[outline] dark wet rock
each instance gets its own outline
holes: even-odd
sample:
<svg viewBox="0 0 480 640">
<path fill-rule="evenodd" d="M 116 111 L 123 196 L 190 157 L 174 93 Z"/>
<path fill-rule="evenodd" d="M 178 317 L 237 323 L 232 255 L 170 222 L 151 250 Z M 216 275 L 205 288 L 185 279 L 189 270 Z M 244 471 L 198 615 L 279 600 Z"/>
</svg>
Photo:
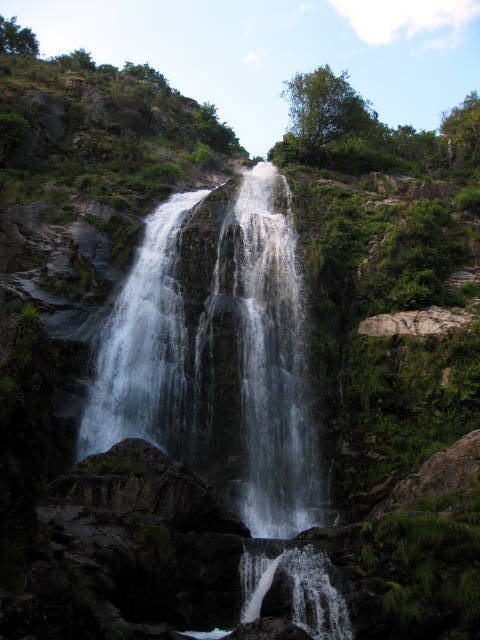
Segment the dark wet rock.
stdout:
<svg viewBox="0 0 480 640">
<path fill-rule="evenodd" d="M 234 632 L 225 637 L 230 640 L 308 640 L 312 637 L 305 631 L 291 622 L 281 618 L 267 617 L 257 619 L 250 623 L 240 625 Z"/>
<path fill-rule="evenodd" d="M 127 439 L 116 445 L 106 453 L 92 456 L 74 467 L 69 475 L 57 478 L 52 488 L 52 496 L 67 503 L 108 510 L 121 514 L 130 513 L 150 514 L 183 530 L 214 531 L 248 536 L 248 530 L 226 506 L 221 497 L 217 494 L 199 477 L 182 464 L 172 460 L 155 447 L 140 439 Z"/>
<path fill-rule="evenodd" d="M 35 542 L 40 558 L 26 567 L 23 595 L 3 603 L 0 619 L 0 636 L 15 640 L 32 635 L 39 639 L 113 638 L 120 633 L 127 639 L 143 638 L 177 640 L 181 637 L 171 629 L 208 629 L 217 626 L 232 628 L 238 616 L 239 604 L 238 566 L 245 539 L 236 533 L 248 534 L 247 530 L 225 507 L 221 499 L 197 476 L 183 465 L 171 460 L 145 441 L 125 440 L 105 454 L 90 457 L 53 483 L 50 497 L 37 507 L 39 527 Z"/>
<path fill-rule="evenodd" d="M 293 615 L 292 602 L 292 594 L 294 587 L 294 578 L 286 572 L 282 567 L 278 567 L 269 590 L 263 600 L 260 613 L 262 617 L 282 617 L 291 620 Z"/>
<path fill-rule="evenodd" d="M 189 463 L 234 502 L 237 489 L 236 480 L 244 463 L 239 457 L 241 430 L 240 420 L 241 384 L 239 377 L 239 356 L 236 339 L 241 312 L 236 301 L 230 295 L 212 296 L 212 287 L 218 240 L 223 224 L 230 214 L 239 184 L 239 177 L 234 177 L 225 184 L 212 192 L 194 211 L 181 233 L 179 244 L 178 276 L 185 304 L 185 315 L 189 344 L 187 367 L 187 374 L 192 381 L 196 378 L 195 358 L 199 360 L 201 375 L 197 378 L 198 390 L 197 396 L 188 398 L 188 405 L 191 416 L 200 425 L 208 425 L 209 432 L 195 432 L 196 443 L 190 450 L 195 452 L 195 457 L 189 454 L 190 443 L 184 443 L 181 450 L 174 452 Z M 231 233 L 227 233 L 225 253 L 233 258 L 235 226 Z M 232 268 L 218 275 L 223 283 L 235 272 Z"/>
<path fill-rule="evenodd" d="M 65 101 L 60 96 L 49 93 L 45 93 L 35 89 L 26 91 L 24 98 L 26 103 L 33 118 L 33 124 L 28 137 L 19 151 L 19 155 L 38 153 L 43 151 L 58 140 L 65 133 Z"/>
</svg>

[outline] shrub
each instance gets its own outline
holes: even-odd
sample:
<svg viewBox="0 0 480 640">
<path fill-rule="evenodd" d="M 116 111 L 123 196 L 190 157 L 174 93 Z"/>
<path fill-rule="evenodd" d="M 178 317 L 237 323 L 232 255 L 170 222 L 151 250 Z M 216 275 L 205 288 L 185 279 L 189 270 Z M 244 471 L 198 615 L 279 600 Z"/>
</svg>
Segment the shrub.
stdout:
<svg viewBox="0 0 480 640">
<path fill-rule="evenodd" d="M 466 187 L 457 194 L 455 200 L 457 209 L 461 211 L 465 211 L 471 214 L 476 216 L 480 215 L 480 188 L 472 187 Z"/>
<path fill-rule="evenodd" d="M 141 174 L 145 179 L 155 181 L 170 181 L 174 182 L 185 177 L 185 172 L 181 167 L 173 163 L 164 163 L 162 164 L 156 164 L 147 166 L 142 170 Z"/>
<path fill-rule="evenodd" d="M 196 164 L 202 167 L 206 167 L 214 165 L 214 156 L 211 149 L 206 145 L 201 143 L 197 143 L 196 148 L 191 154 L 187 155 L 185 159 L 189 162 Z"/>
<path fill-rule="evenodd" d="M 30 319 L 37 319 L 38 317 L 38 312 L 35 306 L 31 303 L 27 303 L 25 304 L 24 304 L 21 310 L 21 314 L 23 318 Z"/>
<path fill-rule="evenodd" d="M 11 111 L 9 112 L 0 113 L 0 162 L 8 158 L 18 147 L 25 139 L 30 126 L 27 120 L 20 114 Z"/>
<path fill-rule="evenodd" d="M 460 285 L 459 290 L 460 294 L 468 298 L 475 298 L 480 297 L 480 284 L 476 282 L 467 282 Z"/>
</svg>

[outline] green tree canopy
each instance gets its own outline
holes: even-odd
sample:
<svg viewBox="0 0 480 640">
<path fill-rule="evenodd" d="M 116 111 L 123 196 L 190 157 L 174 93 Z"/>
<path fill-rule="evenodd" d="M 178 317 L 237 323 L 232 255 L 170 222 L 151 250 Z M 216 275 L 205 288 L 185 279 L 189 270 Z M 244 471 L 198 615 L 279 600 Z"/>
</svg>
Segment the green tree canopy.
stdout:
<svg viewBox="0 0 480 640">
<path fill-rule="evenodd" d="M 200 142 L 206 144 L 217 151 L 232 155 L 238 154 L 242 156 L 247 155 L 244 149 L 240 146 L 239 141 L 232 128 L 228 126 L 225 122 L 220 123 L 218 119 L 217 109 L 215 105 L 208 103 L 204 103 L 195 114 L 195 128 L 196 136 Z"/>
<path fill-rule="evenodd" d="M 136 65 L 132 62 L 126 61 L 122 70 L 122 72 L 126 74 L 147 82 L 156 90 L 170 90 L 168 82 L 164 75 L 156 70 L 147 63 Z"/>
<path fill-rule="evenodd" d="M 304 142 L 307 147 L 314 148 L 348 134 L 358 135 L 370 130 L 377 120 L 377 114 L 371 110 L 370 105 L 349 85 L 347 72 L 342 72 L 339 77 L 335 75 L 328 64 L 309 73 L 297 73 L 291 80 L 284 83 L 286 87 L 282 94 L 290 103 L 289 112 L 292 132 Z"/>
<path fill-rule="evenodd" d="M 0 54 L 13 55 L 28 55 L 37 56 L 39 52 L 39 44 L 35 34 L 28 28 L 23 28 L 16 23 L 16 17 L 13 17 L 9 20 L 0 15 Z"/>
<path fill-rule="evenodd" d="M 63 54 L 52 59 L 52 61 L 58 64 L 62 67 L 74 71 L 95 71 L 96 67 L 94 60 L 92 58 L 91 53 L 82 48 L 74 51 L 69 54 Z"/>
<path fill-rule="evenodd" d="M 455 151 L 455 155 L 452 159 L 470 166 L 477 165 L 480 161 L 480 98 L 477 91 L 472 91 L 459 106 L 455 107 L 448 113 L 443 114 L 441 126 L 441 132 L 453 143 Z"/>
</svg>

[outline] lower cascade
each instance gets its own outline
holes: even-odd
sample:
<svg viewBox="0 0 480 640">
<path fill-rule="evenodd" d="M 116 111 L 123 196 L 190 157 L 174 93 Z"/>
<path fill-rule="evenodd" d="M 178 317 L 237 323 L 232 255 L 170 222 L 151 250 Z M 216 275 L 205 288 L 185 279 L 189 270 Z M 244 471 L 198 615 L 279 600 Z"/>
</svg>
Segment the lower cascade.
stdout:
<svg viewBox="0 0 480 640">
<path fill-rule="evenodd" d="M 246 623 L 260 617 L 263 601 L 278 571 L 284 574 L 291 588 L 291 620 L 317 640 L 351 640 L 353 636 L 347 605 L 341 593 L 332 585 L 329 572 L 332 566 L 326 555 L 316 552 L 311 545 L 303 548 L 288 549 L 273 558 L 268 558 L 264 553 L 254 554 L 246 550 L 241 558 L 240 573 L 243 606 L 240 621 Z"/>
</svg>

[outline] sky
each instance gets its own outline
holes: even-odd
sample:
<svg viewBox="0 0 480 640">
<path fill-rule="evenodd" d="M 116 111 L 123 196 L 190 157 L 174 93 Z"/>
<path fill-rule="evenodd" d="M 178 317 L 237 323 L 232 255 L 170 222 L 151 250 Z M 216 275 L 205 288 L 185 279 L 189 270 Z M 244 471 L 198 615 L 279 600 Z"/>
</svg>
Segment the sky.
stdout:
<svg viewBox="0 0 480 640">
<path fill-rule="evenodd" d="M 221 120 L 232 126 L 244 147 L 253 155 L 263 155 L 288 129 L 288 104 L 281 96 L 284 81 L 291 79 L 296 72 L 308 72 L 328 63 L 337 75 L 344 70 L 349 71 L 351 85 L 366 99 L 370 100 L 381 121 L 391 126 L 411 124 L 418 129 L 437 129 L 443 112 L 460 103 L 469 92 L 480 87 L 480 0 L 135 0 L 2 0 L 0 10 L 4 17 L 16 16 L 20 25 L 30 27 L 38 36 L 42 56 L 48 57 L 82 48 L 90 52 L 97 63 L 110 63 L 121 67 L 126 60 L 136 63 L 147 62 L 165 75 L 172 86 L 197 101 L 215 103 Z"/>
</svg>

